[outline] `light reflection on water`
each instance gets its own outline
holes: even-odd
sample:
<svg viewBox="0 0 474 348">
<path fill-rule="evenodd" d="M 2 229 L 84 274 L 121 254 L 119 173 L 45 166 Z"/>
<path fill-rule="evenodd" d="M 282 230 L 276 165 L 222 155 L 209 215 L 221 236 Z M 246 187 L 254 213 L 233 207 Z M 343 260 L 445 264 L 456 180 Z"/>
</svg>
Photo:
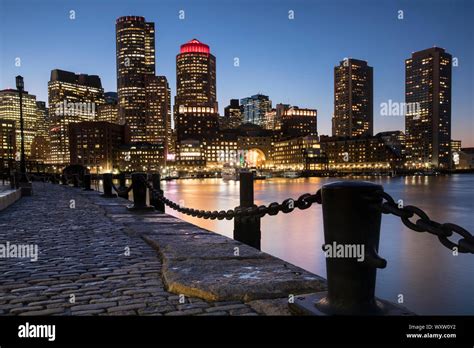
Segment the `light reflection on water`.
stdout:
<svg viewBox="0 0 474 348">
<path fill-rule="evenodd" d="M 383 215 L 379 254 L 389 262 L 387 268 L 378 272 L 376 295 L 395 302 L 399 294 L 403 294 L 405 306 L 419 314 L 474 314 L 474 297 L 471 292 L 474 285 L 474 255 L 466 255 L 452 256 L 451 252 L 439 243 L 436 237 L 427 233 L 418 233 L 407 229 L 398 217 Z M 387 192 L 391 194 L 396 200 L 403 199 L 405 205 L 415 205 L 423 209 L 435 221 L 456 223 L 474 232 L 473 206 L 474 194 L 474 175 L 454 175 L 434 177 L 356 178 L 382 184 Z M 273 217 L 265 216 L 262 220 L 262 250 L 317 274 L 326 276 L 325 261 L 321 246 L 324 242 L 321 206 L 315 205 L 304 211 L 296 210 L 290 214 L 279 214 Z M 239 183 L 233 181 L 225 182 L 220 179 L 192 179 L 167 182 L 163 182 L 163 188 L 167 197 L 177 202 L 183 200 L 185 206 L 205 210 L 230 210 L 239 204 Z M 314 193 L 325 183 L 340 180 L 333 178 L 313 178 L 285 179 L 275 178 L 255 182 L 255 196 L 256 204 L 267 204 L 274 201 L 280 202 L 287 198 L 297 198 L 305 192 Z M 167 213 L 174 215 L 203 228 L 231 237 L 233 232 L 233 221 L 206 220 L 187 216 L 168 209 Z"/>
</svg>

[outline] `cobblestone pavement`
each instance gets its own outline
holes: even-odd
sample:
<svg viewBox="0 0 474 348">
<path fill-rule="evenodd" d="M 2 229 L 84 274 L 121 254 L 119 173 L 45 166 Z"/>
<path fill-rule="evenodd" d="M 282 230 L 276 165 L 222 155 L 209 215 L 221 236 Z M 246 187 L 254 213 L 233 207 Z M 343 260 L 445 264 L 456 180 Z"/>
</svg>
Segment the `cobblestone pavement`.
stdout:
<svg viewBox="0 0 474 348">
<path fill-rule="evenodd" d="M 238 301 L 210 302 L 195 298 L 183 298 L 178 295 L 165 291 L 161 276 L 161 263 L 157 253 L 139 237 L 127 235 L 123 226 L 111 221 L 100 207 L 96 205 L 80 190 L 50 184 L 34 183 L 34 196 L 24 198 L 0 213 L 0 248 L 15 245 L 33 244 L 38 246 L 38 258 L 35 262 L 25 258 L 0 258 L 0 315 L 256 315 L 255 311 L 246 304 Z"/>
</svg>

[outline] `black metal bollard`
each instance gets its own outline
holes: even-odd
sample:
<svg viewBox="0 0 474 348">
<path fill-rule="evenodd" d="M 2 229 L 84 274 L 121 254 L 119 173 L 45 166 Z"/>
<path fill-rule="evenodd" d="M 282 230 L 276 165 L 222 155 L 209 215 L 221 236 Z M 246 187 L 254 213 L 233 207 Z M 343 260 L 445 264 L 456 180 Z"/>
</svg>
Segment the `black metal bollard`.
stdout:
<svg viewBox="0 0 474 348">
<path fill-rule="evenodd" d="M 15 172 L 14 177 L 15 175 L 15 188 L 18 189 L 20 188 L 20 174 L 19 172 Z"/>
<path fill-rule="evenodd" d="M 61 175 L 61 184 L 64 185 L 68 185 L 67 180 L 65 175 L 63 175 L 65 174 Z"/>
<path fill-rule="evenodd" d="M 147 189 L 145 181 L 147 177 L 147 173 L 132 173 L 132 182 L 133 200 L 134 204 L 128 207 L 129 210 L 134 211 L 153 211 L 154 209 L 153 207 L 146 204 L 146 199 Z"/>
<path fill-rule="evenodd" d="M 16 188 L 16 184 L 15 179 L 16 179 L 14 174 L 10 174 L 10 187 L 11 189 L 15 189 Z"/>
<path fill-rule="evenodd" d="M 89 174 L 84 174 L 83 179 L 83 190 L 86 191 L 92 191 L 91 184 L 91 175 Z"/>
<path fill-rule="evenodd" d="M 154 206 L 157 211 L 161 213 L 165 213 L 165 204 L 158 199 L 158 194 L 154 193 L 155 192 L 150 192 L 150 205 Z M 152 175 L 152 180 L 153 188 L 157 191 L 162 195 L 163 195 L 163 191 L 161 188 L 161 176 L 159 173 L 155 173 L 153 174 Z"/>
<path fill-rule="evenodd" d="M 78 174 L 73 174 L 72 178 L 73 182 L 73 186 L 74 188 L 78 188 L 79 186 L 79 179 Z"/>
<path fill-rule="evenodd" d="M 234 231 L 233 235 L 234 239 L 257 249 L 260 250 L 261 246 L 261 231 L 260 226 L 261 224 L 260 217 L 251 217 L 237 218 L 234 218 Z M 243 208 L 254 207 L 254 187 L 253 189 L 254 175 L 250 172 L 240 172 L 240 207 Z"/>
<path fill-rule="evenodd" d="M 103 193 L 101 196 L 105 198 L 115 198 L 118 196 L 112 192 L 112 185 L 113 175 L 110 173 L 104 173 L 103 176 Z"/>
<path fill-rule="evenodd" d="M 299 314 L 322 315 L 414 315 L 405 308 L 393 303 L 383 300 L 374 298 L 376 279 L 376 268 L 386 268 L 386 261 L 377 255 L 380 233 L 382 199 L 378 196 L 374 195 L 375 191 L 383 190 L 382 186 L 368 182 L 343 181 L 323 185 L 321 192 L 325 243 L 323 247 L 326 256 L 327 276 L 327 292 L 320 292 L 312 295 L 298 296 L 290 308 L 294 312 Z"/>
<path fill-rule="evenodd" d="M 127 190 L 126 183 L 126 178 L 125 173 L 120 173 L 119 176 L 119 191 L 122 191 L 117 195 L 122 198 L 128 199 L 129 193 Z"/>
</svg>

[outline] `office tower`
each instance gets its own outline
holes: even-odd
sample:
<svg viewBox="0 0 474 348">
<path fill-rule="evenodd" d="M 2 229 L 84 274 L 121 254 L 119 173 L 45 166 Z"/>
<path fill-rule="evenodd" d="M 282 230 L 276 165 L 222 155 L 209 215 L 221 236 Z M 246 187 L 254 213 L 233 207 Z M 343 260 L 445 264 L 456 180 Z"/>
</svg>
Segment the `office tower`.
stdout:
<svg viewBox="0 0 474 348">
<path fill-rule="evenodd" d="M 11 172 L 14 167 L 15 156 L 16 150 L 16 140 L 15 121 L 12 120 L 0 119 L 0 172 L 7 173 Z"/>
<path fill-rule="evenodd" d="M 97 116 L 97 108 L 105 102 L 104 97 L 104 93 L 99 76 L 95 75 L 80 74 L 56 69 L 51 71 L 51 76 L 48 86 L 48 93 L 49 107 L 51 156 L 49 162 L 53 164 L 66 165 L 70 162 L 69 147 L 69 137 L 68 126 L 72 123 L 87 121 L 94 121 Z"/>
<path fill-rule="evenodd" d="M 98 173 L 109 172 L 118 167 L 118 150 L 120 146 L 128 142 L 128 131 L 126 126 L 100 121 L 88 121 L 84 122 L 74 123 L 69 126 L 70 163 L 82 165 L 90 168 L 91 172 Z"/>
<path fill-rule="evenodd" d="M 332 136 L 353 137 L 369 135 L 373 135 L 373 68 L 367 65 L 366 61 L 349 58 L 340 62 L 340 65 L 334 68 L 334 113 L 332 121 Z"/>
<path fill-rule="evenodd" d="M 435 47 L 413 53 L 411 57 L 405 61 L 406 82 L 405 87 L 405 99 L 407 105 L 417 105 L 413 109 L 417 112 L 406 113 L 405 118 L 407 163 L 411 167 L 424 167 L 449 168 L 451 164 L 450 154 L 451 128 L 451 66 L 452 56 L 441 48 Z"/>
<path fill-rule="evenodd" d="M 262 126 L 264 122 L 266 112 L 271 111 L 272 107 L 272 103 L 268 96 L 260 94 L 257 94 L 250 97 L 243 98 L 240 102 L 243 116 L 243 123 L 251 123 Z"/>
<path fill-rule="evenodd" d="M 0 119 L 15 122 L 16 140 L 16 144 L 18 144 L 18 152 L 20 149 L 21 140 L 20 117 L 20 109 L 19 92 L 15 89 L 6 89 L 0 91 Z M 24 91 L 22 96 L 23 102 L 23 110 L 25 145 L 25 154 L 28 159 L 31 154 L 31 145 L 36 132 L 37 121 L 38 115 L 36 101 L 36 96 L 32 95 L 25 91 Z"/>
<path fill-rule="evenodd" d="M 207 138 L 216 136 L 219 129 L 218 120 L 218 107 L 216 93 L 216 59 L 210 52 L 209 46 L 195 39 L 181 45 L 180 52 L 176 58 L 177 80 L 177 93 L 174 106 L 177 129 L 177 138 L 178 142 L 185 139 L 201 140 Z"/>
<path fill-rule="evenodd" d="M 31 159 L 43 163 L 47 163 L 49 159 L 50 155 L 50 151 L 49 128 L 50 124 L 49 117 L 49 111 L 44 101 L 36 101 L 37 111 L 37 115 L 36 132 L 31 145 Z"/>
<path fill-rule="evenodd" d="M 150 22 L 146 22 L 144 17 L 134 16 L 119 17 L 116 21 L 116 55 L 117 77 L 117 84 L 119 115 L 120 120 L 128 125 L 130 129 L 131 142 L 143 142 L 147 141 L 147 118 L 145 114 L 146 106 L 146 85 L 145 76 L 155 76 L 155 34 L 154 23 Z"/>
<path fill-rule="evenodd" d="M 296 106 L 293 106 L 288 109 L 283 111 L 281 118 L 281 130 L 284 137 L 290 137 L 288 138 L 306 136 L 310 135 L 315 136 L 317 135 L 317 109 L 300 108 Z"/>
<path fill-rule="evenodd" d="M 145 141 L 151 143 L 164 143 L 166 148 L 168 144 L 171 144 L 171 94 L 168 82 L 165 76 L 156 76 L 150 75 L 145 78 L 146 85 L 145 94 L 145 115 L 147 126 L 145 135 L 146 139 Z"/>
<path fill-rule="evenodd" d="M 223 127 L 223 128 L 230 129 L 234 129 L 238 127 L 242 124 L 242 115 L 240 107 L 239 100 L 237 99 L 231 99 L 229 105 L 224 108 Z"/>
<path fill-rule="evenodd" d="M 265 113 L 264 118 L 263 124 L 261 126 L 266 129 L 268 130 L 272 130 L 277 131 L 281 130 L 282 122 L 282 117 L 283 113 L 289 109 L 291 105 L 287 104 L 284 104 L 278 103 L 275 108 L 270 110 Z"/>
<path fill-rule="evenodd" d="M 209 46 L 195 39 L 181 45 L 180 52 L 176 57 L 177 89 L 177 94 L 175 100 L 175 106 L 196 107 L 208 107 L 213 108 L 216 113 L 218 109 L 217 103 L 216 80 L 216 59 L 210 52 Z"/>
<path fill-rule="evenodd" d="M 97 116 L 96 121 L 101 122 L 108 122 L 116 124 L 121 124 L 119 117 L 118 104 L 116 103 L 106 103 L 99 106 L 98 105 L 97 112 Z"/>
</svg>

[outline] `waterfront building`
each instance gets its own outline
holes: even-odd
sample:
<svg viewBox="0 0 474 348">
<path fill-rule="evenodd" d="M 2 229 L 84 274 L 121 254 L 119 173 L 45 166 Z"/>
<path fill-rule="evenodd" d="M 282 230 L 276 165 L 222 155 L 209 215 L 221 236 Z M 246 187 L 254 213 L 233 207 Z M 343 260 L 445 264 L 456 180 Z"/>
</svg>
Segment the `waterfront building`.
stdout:
<svg viewBox="0 0 474 348">
<path fill-rule="evenodd" d="M 223 133 L 216 137 L 203 141 L 204 155 L 207 169 L 222 168 L 226 164 L 234 165 L 238 164 L 238 146 L 237 137 L 235 133 Z"/>
<path fill-rule="evenodd" d="M 451 148 L 451 152 L 457 152 L 461 151 L 462 145 L 462 141 L 460 140 L 451 140 L 450 144 Z"/>
<path fill-rule="evenodd" d="M 129 138 L 128 130 L 125 126 L 103 121 L 85 121 L 87 122 L 71 123 L 69 128 L 70 163 L 82 165 L 89 168 L 92 173 L 106 173 L 110 172 L 117 167 L 118 159 L 116 153 L 119 147 L 128 142 Z"/>
<path fill-rule="evenodd" d="M 181 141 L 177 150 L 177 162 L 179 171 L 200 170 L 204 170 L 206 165 L 206 157 L 204 145 L 201 141 L 193 139 L 187 139 Z"/>
<path fill-rule="evenodd" d="M 405 61 L 405 96 L 406 104 L 413 104 L 418 106 L 415 113 L 406 113 L 405 118 L 406 149 L 407 155 L 407 167 L 412 168 L 437 168 L 446 169 L 451 166 L 451 152 L 450 148 L 451 136 L 451 66 L 452 56 L 442 48 L 434 47 L 413 53 L 411 57 Z"/>
<path fill-rule="evenodd" d="M 275 170 L 281 171 L 286 170 L 304 170 L 308 169 L 315 170 L 323 170 L 325 166 L 321 165 L 321 168 L 317 168 L 315 161 L 313 161 L 312 165 L 307 164 L 306 158 L 310 155 L 314 157 L 316 156 L 316 150 L 320 151 L 320 146 L 318 137 L 314 135 L 308 135 L 288 139 L 275 142 L 272 151 L 273 165 Z"/>
<path fill-rule="evenodd" d="M 70 160 L 69 145 L 69 124 L 96 120 L 98 107 L 105 103 L 104 94 L 100 78 L 96 75 L 78 74 L 71 72 L 56 69 L 51 71 L 51 76 L 48 85 L 48 94 L 49 114 L 50 122 L 49 133 L 51 149 L 51 154 L 48 162 L 57 165 L 68 165 Z"/>
<path fill-rule="evenodd" d="M 406 138 L 404 132 L 400 131 L 387 131 L 383 132 L 380 132 L 376 134 L 381 137 L 384 142 L 387 146 L 391 146 L 394 150 L 402 154 L 403 157 L 405 157 L 406 150 L 405 149 Z"/>
<path fill-rule="evenodd" d="M 339 172 L 364 172 L 368 173 L 377 172 L 389 172 L 403 168 L 403 154 L 388 142 L 387 144 L 382 135 L 378 134 L 374 136 L 366 136 L 354 138 L 344 137 L 336 137 L 320 136 L 320 143 L 321 149 L 328 159 L 329 170 Z"/>
<path fill-rule="evenodd" d="M 132 143 L 130 144 L 126 144 L 120 145 L 117 151 L 118 161 L 117 170 L 127 172 L 159 172 L 166 166 L 165 147 L 164 143 L 149 144 L 151 143 Z"/>
<path fill-rule="evenodd" d="M 15 141 L 18 146 L 17 151 L 20 151 L 21 138 L 20 119 L 20 109 L 19 92 L 15 89 L 5 89 L 0 91 L 0 119 L 7 121 L 12 121 L 15 123 L 16 139 Z M 36 102 L 36 96 L 30 94 L 26 91 L 24 91 L 22 96 L 23 102 L 24 135 L 25 156 L 28 160 L 31 155 L 31 145 L 36 134 L 36 129 L 38 121 L 38 112 Z"/>
<path fill-rule="evenodd" d="M 251 123 L 262 126 L 264 122 L 265 116 L 267 112 L 271 111 L 272 107 L 272 102 L 267 95 L 257 94 L 252 96 L 241 99 L 240 103 L 242 112 L 243 122 L 246 123 Z"/>
<path fill-rule="evenodd" d="M 463 148 L 458 152 L 459 158 L 456 165 L 456 163 L 455 162 L 455 167 L 456 169 L 467 170 L 473 170 L 474 168 L 474 147 L 469 147 L 471 148 Z"/>
<path fill-rule="evenodd" d="M 332 121 L 332 135 L 336 136 L 353 137 L 369 135 L 373 135 L 373 68 L 368 65 L 366 61 L 350 58 L 342 60 L 339 65 L 334 68 L 334 113 Z"/>
</svg>

